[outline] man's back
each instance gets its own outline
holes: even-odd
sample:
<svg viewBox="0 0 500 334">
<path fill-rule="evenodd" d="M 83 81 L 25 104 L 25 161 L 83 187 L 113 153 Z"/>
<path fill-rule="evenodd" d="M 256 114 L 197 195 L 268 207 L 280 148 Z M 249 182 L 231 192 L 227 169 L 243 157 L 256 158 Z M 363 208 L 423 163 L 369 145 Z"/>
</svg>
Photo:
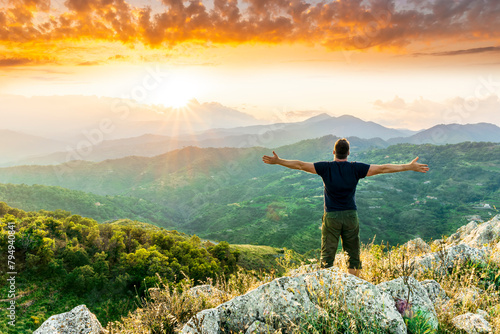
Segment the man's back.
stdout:
<svg viewBox="0 0 500 334">
<path fill-rule="evenodd" d="M 268 164 L 277 164 L 292 169 L 302 170 L 322 177 L 324 184 L 325 210 L 322 220 L 321 265 L 325 267 L 333 266 L 340 236 L 342 240 L 342 244 L 349 257 L 348 272 L 359 277 L 361 268 L 359 232 L 359 220 L 357 214 L 355 200 L 355 192 L 359 179 L 369 176 L 380 174 L 401 172 L 410 170 L 424 173 L 428 171 L 428 165 L 417 163 L 418 157 L 408 164 L 394 165 L 390 164 L 378 165 L 369 165 L 361 163 L 347 161 L 350 145 L 346 138 L 341 138 L 334 144 L 334 161 L 313 163 L 296 160 L 290 160 L 280 159 L 273 150 L 273 156 L 263 156 L 263 161 Z"/>
<path fill-rule="evenodd" d="M 365 178 L 371 165 L 356 162 L 340 161 L 331 161 L 329 162 L 318 162 L 314 163 L 316 173 L 322 177 L 324 185 L 325 211 L 328 212 L 350 210 L 356 210 L 355 195 L 356 187 L 360 178 Z"/>
</svg>

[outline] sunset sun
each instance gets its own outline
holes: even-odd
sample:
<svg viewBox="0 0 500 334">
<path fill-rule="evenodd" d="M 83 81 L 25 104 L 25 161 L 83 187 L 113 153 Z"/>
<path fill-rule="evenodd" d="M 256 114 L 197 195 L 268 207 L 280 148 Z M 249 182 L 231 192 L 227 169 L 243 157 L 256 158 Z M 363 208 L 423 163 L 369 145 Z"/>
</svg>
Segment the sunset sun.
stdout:
<svg viewBox="0 0 500 334">
<path fill-rule="evenodd" d="M 174 75 L 163 88 L 160 93 L 156 98 L 158 103 L 162 104 L 166 107 L 177 109 L 181 109 L 187 107 L 190 101 L 196 98 L 196 94 L 198 90 L 198 86 L 194 78 L 187 76 L 178 75 Z"/>
</svg>

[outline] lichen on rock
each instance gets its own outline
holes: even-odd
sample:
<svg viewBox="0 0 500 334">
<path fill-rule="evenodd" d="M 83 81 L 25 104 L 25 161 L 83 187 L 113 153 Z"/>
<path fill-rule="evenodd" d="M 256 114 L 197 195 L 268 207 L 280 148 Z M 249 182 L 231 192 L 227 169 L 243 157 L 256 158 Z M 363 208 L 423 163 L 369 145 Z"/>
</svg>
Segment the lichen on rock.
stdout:
<svg viewBox="0 0 500 334">
<path fill-rule="evenodd" d="M 99 334 L 104 333 L 102 326 L 94 314 L 90 312 L 88 308 L 84 305 L 79 305 L 68 312 L 52 316 L 43 323 L 38 329 L 33 332 L 33 334 Z"/>
</svg>

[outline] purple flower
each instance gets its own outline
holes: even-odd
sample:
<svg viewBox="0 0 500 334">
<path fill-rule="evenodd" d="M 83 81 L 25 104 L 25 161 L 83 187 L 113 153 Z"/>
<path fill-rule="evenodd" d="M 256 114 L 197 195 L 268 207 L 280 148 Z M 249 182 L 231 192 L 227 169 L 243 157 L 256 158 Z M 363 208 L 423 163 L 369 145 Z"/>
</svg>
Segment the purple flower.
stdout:
<svg viewBox="0 0 500 334">
<path fill-rule="evenodd" d="M 396 307 L 398 311 L 401 315 L 405 317 L 411 318 L 413 317 L 412 304 L 406 300 L 404 299 L 397 299 L 396 302 Z"/>
</svg>

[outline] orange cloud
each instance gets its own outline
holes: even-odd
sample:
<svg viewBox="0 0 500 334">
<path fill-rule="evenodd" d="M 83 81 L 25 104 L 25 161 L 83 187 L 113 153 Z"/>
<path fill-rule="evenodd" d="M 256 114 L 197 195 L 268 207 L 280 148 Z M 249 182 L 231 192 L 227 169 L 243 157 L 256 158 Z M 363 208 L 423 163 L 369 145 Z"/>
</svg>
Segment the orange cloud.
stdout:
<svg viewBox="0 0 500 334">
<path fill-rule="evenodd" d="M 250 42 L 273 43 L 304 43 L 324 46 L 332 50 L 347 49 L 363 49 L 373 47 L 380 49 L 403 48 L 415 42 L 426 42 L 439 40 L 454 41 L 482 41 L 497 42 L 500 38 L 500 2 L 496 0 L 419 1 L 409 0 L 404 8 L 397 1 L 381 0 L 345 0 L 314 2 L 299 0 L 213 0 L 213 8 L 209 10 L 200 0 L 162 0 L 163 11 L 153 11 L 150 7 L 140 8 L 132 5 L 125 0 L 66 0 L 64 4 L 67 10 L 61 13 L 50 8 L 50 0 L 10 0 L 0 13 L 0 41 L 5 44 L 12 43 L 53 43 L 59 41 L 88 41 L 121 42 L 132 46 L 137 43 L 153 47 L 193 42 L 224 44 L 234 44 Z M 42 12 L 47 14 L 45 19 L 36 21 L 34 15 Z"/>
<path fill-rule="evenodd" d="M 6 67 L 15 66 L 24 65 L 32 63 L 32 60 L 27 58 L 3 58 L 5 59 L 0 59 L 0 67 Z"/>
</svg>

